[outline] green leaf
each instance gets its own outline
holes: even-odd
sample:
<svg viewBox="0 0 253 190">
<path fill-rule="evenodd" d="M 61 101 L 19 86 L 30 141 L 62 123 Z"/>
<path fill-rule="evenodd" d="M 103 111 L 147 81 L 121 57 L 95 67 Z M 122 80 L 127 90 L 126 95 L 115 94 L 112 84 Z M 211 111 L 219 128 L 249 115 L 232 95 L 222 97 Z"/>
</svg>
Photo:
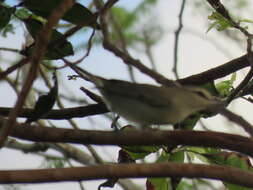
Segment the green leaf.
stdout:
<svg viewBox="0 0 253 190">
<path fill-rule="evenodd" d="M 218 83 L 216 84 L 216 88 L 219 93 L 221 97 L 225 97 L 229 95 L 231 90 L 233 89 L 233 83 L 235 82 L 236 78 L 236 73 L 233 73 L 230 80 L 226 80 Z"/>
<path fill-rule="evenodd" d="M 243 22 L 248 23 L 249 23 L 253 24 L 253 20 L 247 19 L 242 19 L 238 21 L 240 22 L 239 23 Z"/>
<path fill-rule="evenodd" d="M 122 149 L 128 153 L 131 157 L 133 160 L 142 159 L 146 157 L 148 155 L 152 153 L 156 152 L 161 148 L 157 146 L 122 146 Z M 132 127 L 128 125 L 120 129 L 123 131 L 133 131 L 137 130 Z"/>
<path fill-rule="evenodd" d="M 72 44 L 65 39 L 62 39 L 62 38 L 63 34 L 62 34 L 56 30 L 53 30 L 51 39 L 50 43 L 55 41 L 61 39 L 60 43 L 52 47 L 49 46 L 46 53 L 45 54 L 46 59 L 53 60 L 62 58 L 66 56 L 72 55 L 74 54 Z M 43 24 L 42 22 L 35 19 L 29 18 L 23 20 L 25 24 L 27 29 L 35 41 L 37 35 L 41 30 L 43 28 Z M 29 48 L 31 49 L 28 52 L 28 54 L 31 53 L 33 48 Z"/>
<path fill-rule="evenodd" d="M 248 157 L 245 156 L 237 153 L 231 152 L 219 152 L 221 153 L 211 154 L 201 154 L 204 156 L 212 163 L 216 164 L 221 165 L 227 166 L 234 167 L 245 170 L 253 172 L 253 168 Z M 248 188 L 237 185 L 236 185 L 229 183 L 223 182 L 228 189 L 231 190 L 253 190 L 253 188 Z"/>
<path fill-rule="evenodd" d="M 136 23 L 137 18 L 136 14 L 133 13 L 122 7 L 118 7 L 118 6 L 116 7 L 112 7 L 111 12 L 112 10 L 112 13 L 117 20 L 117 21 L 120 25 L 120 27 L 121 27 L 123 31 L 128 29 L 134 25 L 134 23 Z"/>
<path fill-rule="evenodd" d="M 149 190 L 168 190 L 169 188 L 170 182 L 169 178 L 148 178 L 146 182 L 146 189 Z M 169 154 L 163 151 L 159 157 L 156 162 L 167 162 L 169 160 L 170 156 Z"/>
<path fill-rule="evenodd" d="M 23 3 L 25 7 L 34 13 L 45 18 L 48 18 L 51 14 L 54 9 L 63 1 L 61 0 L 42 0 L 44 1 L 38 0 L 24 0 Z M 93 13 L 88 9 L 82 5 L 78 3 L 75 3 L 71 9 L 64 15 L 62 19 L 68 22 L 75 24 L 79 24 L 81 22 L 88 21 L 93 18 Z"/>
<path fill-rule="evenodd" d="M 146 190 L 168 190 L 169 188 L 169 179 L 167 178 L 148 178 L 146 182 Z"/>
<path fill-rule="evenodd" d="M 220 150 L 215 148 L 203 147 L 189 147 L 191 146 L 187 147 L 187 150 L 201 154 L 215 154 L 220 153 Z"/>
<path fill-rule="evenodd" d="M 15 12 L 15 8 L 7 7 L 4 6 L 0 4 L 0 30 L 4 28 L 9 22 L 13 13 Z"/>
<path fill-rule="evenodd" d="M 208 28 L 206 32 L 207 33 L 214 28 L 215 28 L 215 26 L 220 22 L 217 21 L 212 23 L 211 23 Z"/>
<path fill-rule="evenodd" d="M 246 170 L 250 170 L 253 171 L 253 168 L 248 157 L 241 155 L 237 153 L 231 152 L 224 152 L 226 151 L 212 154 L 201 154 L 210 160 L 213 163 L 220 165 L 226 165 L 242 169 Z"/>
<path fill-rule="evenodd" d="M 211 12 L 213 13 L 209 16 L 208 17 L 209 20 L 213 21 L 208 28 L 207 32 L 208 32 L 213 28 L 215 27 L 218 31 L 222 31 L 229 28 L 233 26 L 231 22 L 222 16 L 220 13 L 216 12 Z"/>
<path fill-rule="evenodd" d="M 211 95 L 215 96 L 219 96 L 219 92 L 217 90 L 215 86 L 214 81 L 207 83 L 199 87 L 203 88 L 208 91 Z"/>
<path fill-rule="evenodd" d="M 190 184 L 185 181 L 181 181 L 178 186 L 176 190 L 195 190 L 195 187 L 191 184 Z"/>
<path fill-rule="evenodd" d="M 1 31 L 0 29 L 1 34 L 3 37 L 7 37 L 7 34 L 10 33 L 15 34 L 13 24 L 7 24 Z"/>
<path fill-rule="evenodd" d="M 192 130 L 195 126 L 201 117 L 201 114 L 199 113 L 195 113 L 197 114 L 194 114 L 188 117 L 182 122 L 174 125 L 175 129 L 188 130 Z"/>
<path fill-rule="evenodd" d="M 228 96 L 232 87 L 231 84 L 230 80 L 225 80 L 227 81 L 223 81 L 217 84 L 216 87 L 222 97 L 224 97 Z"/>
<path fill-rule="evenodd" d="M 220 150 L 218 149 L 212 148 L 196 147 L 186 147 L 187 152 L 188 150 L 187 155 L 190 156 L 193 160 L 196 157 L 200 160 L 205 163 L 210 163 L 210 161 L 204 156 L 202 155 L 205 154 L 216 154 L 220 152 Z"/>
<path fill-rule="evenodd" d="M 20 19 L 26 19 L 32 15 L 32 13 L 31 13 L 25 8 L 20 8 L 16 11 L 15 15 Z"/>
<path fill-rule="evenodd" d="M 146 182 L 146 189 L 153 190 L 167 190 L 172 188 L 168 188 L 172 185 L 169 185 L 172 183 L 173 179 L 170 180 L 169 178 L 148 178 Z M 165 162 L 169 161 L 174 162 L 180 162 L 180 163 L 184 161 L 184 152 L 182 151 L 177 151 L 173 153 L 170 154 L 163 151 L 159 157 L 156 162 Z M 182 179 L 176 179 L 176 181 L 179 180 L 179 181 Z M 176 186 L 178 184 L 177 182 Z"/>
<path fill-rule="evenodd" d="M 163 150 L 161 154 L 156 161 L 156 162 L 160 163 L 158 162 L 166 162 L 170 159 L 171 155 L 168 153 L 164 151 Z"/>
<path fill-rule="evenodd" d="M 236 73 L 234 73 L 231 75 L 231 79 L 230 80 L 232 84 L 235 82 L 236 78 Z"/>
<path fill-rule="evenodd" d="M 57 158 L 45 158 L 42 163 L 40 167 L 43 168 L 63 168 L 65 166 L 66 162 L 66 160 L 65 159 Z"/>
<path fill-rule="evenodd" d="M 185 155 L 184 151 L 179 151 L 172 153 L 169 158 L 169 161 L 183 163 L 184 161 Z"/>
<path fill-rule="evenodd" d="M 169 161 L 174 162 L 183 163 L 184 161 L 185 156 L 185 152 L 181 150 L 177 150 L 179 151 L 173 152 L 169 155 L 169 159 L 168 159 Z M 180 183 L 182 179 L 182 178 L 175 177 L 171 177 L 170 179 L 170 183 L 174 190 L 175 189 L 176 189 Z"/>
</svg>

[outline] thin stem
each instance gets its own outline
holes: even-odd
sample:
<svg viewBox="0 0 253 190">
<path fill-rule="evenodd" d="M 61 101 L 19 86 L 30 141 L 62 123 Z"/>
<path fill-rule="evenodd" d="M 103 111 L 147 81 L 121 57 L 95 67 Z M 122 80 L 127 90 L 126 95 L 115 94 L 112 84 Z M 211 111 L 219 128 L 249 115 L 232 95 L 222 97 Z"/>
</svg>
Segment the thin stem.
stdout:
<svg viewBox="0 0 253 190">
<path fill-rule="evenodd" d="M 174 52 L 174 64 L 173 71 L 175 75 L 176 79 L 179 79 L 178 70 L 178 53 L 179 39 L 180 33 L 183 27 L 183 23 L 182 25 L 183 19 L 183 14 L 185 6 L 185 2 L 187 1 L 183 0 L 182 1 L 182 2 L 178 18 L 179 22 L 179 24 L 177 30 L 175 31 L 175 35 Z"/>
</svg>

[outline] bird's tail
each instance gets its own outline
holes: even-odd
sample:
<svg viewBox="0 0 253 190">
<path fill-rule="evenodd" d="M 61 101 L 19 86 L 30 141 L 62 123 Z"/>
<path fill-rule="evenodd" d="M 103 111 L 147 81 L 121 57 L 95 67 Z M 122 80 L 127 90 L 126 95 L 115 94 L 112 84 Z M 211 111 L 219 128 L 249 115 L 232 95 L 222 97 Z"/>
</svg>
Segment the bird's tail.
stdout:
<svg viewBox="0 0 253 190">
<path fill-rule="evenodd" d="M 105 78 L 104 80 L 103 78 L 92 74 L 86 71 L 80 67 L 71 63 L 67 62 L 67 65 L 79 75 L 79 77 L 83 78 L 84 79 L 92 82 L 98 87 L 103 87 L 104 85 Z"/>
</svg>

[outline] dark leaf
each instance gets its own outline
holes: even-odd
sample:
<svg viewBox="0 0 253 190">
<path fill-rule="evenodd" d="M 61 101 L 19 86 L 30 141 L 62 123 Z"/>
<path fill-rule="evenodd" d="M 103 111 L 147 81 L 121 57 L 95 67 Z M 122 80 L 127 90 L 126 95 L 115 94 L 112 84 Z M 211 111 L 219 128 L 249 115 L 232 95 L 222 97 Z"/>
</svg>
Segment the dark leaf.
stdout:
<svg viewBox="0 0 253 190">
<path fill-rule="evenodd" d="M 48 18 L 51 14 L 51 12 L 63 1 L 61 0 L 42 0 L 44 1 L 38 0 L 24 0 L 23 3 L 25 7 L 34 13 L 45 18 Z M 82 5 L 78 3 L 75 3 L 71 9 L 64 15 L 62 19 L 68 22 L 75 24 L 79 24 L 81 22 L 88 21 L 93 18 L 93 13 L 88 9 Z"/>
<path fill-rule="evenodd" d="M 167 178 L 148 178 L 146 182 L 146 189 L 149 190 L 168 190 L 169 188 L 169 179 Z"/>
<path fill-rule="evenodd" d="M 176 129 L 187 130 L 192 130 L 195 126 L 201 117 L 201 114 L 200 113 L 196 113 L 196 114 L 191 115 L 188 117 L 182 122 L 174 125 L 175 130 Z"/>
<path fill-rule="evenodd" d="M 118 154 L 118 163 L 133 163 L 135 162 L 127 152 L 122 149 L 121 149 Z M 109 188 L 115 187 L 113 186 L 117 183 L 118 179 L 119 178 L 109 178 L 111 179 L 107 179 L 107 181 L 99 185 L 98 189 L 100 190 L 102 186 L 103 187 L 111 187 Z"/>
<path fill-rule="evenodd" d="M 54 85 L 50 90 L 48 94 L 40 96 L 35 105 L 34 109 L 32 113 L 32 117 L 27 119 L 26 122 L 27 123 L 29 123 L 37 120 L 43 117 L 44 116 L 46 116 L 53 107 L 55 103 L 56 99 L 58 95 L 58 84 L 56 74 L 54 73 L 53 77 L 54 81 Z"/>
<path fill-rule="evenodd" d="M 2 5 L 0 5 L 0 30 L 4 28 L 9 22 L 11 18 L 11 15 L 15 12 L 15 8 L 6 7 Z"/>
<path fill-rule="evenodd" d="M 156 152 L 161 148 L 157 146 L 125 146 L 121 148 L 128 153 L 131 157 L 133 160 L 142 159 L 148 155 L 152 153 Z M 137 130 L 133 128 L 128 125 L 128 126 L 123 127 L 121 130 L 128 131 L 133 130 Z"/>
<path fill-rule="evenodd" d="M 113 178 L 109 179 L 105 182 L 99 185 L 98 190 L 99 190 L 103 187 L 106 187 L 113 188 L 115 184 L 118 180 L 118 178 Z"/>
<path fill-rule="evenodd" d="M 212 163 L 220 165 L 222 165 L 234 167 L 245 170 L 253 172 L 253 168 L 250 161 L 248 157 L 245 156 L 238 153 L 232 152 L 219 152 L 221 153 L 211 154 L 201 154 L 204 156 Z M 248 188 L 237 185 L 236 185 L 229 183 L 223 182 L 226 187 L 230 190 L 252 190 L 252 188 Z"/>
<path fill-rule="evenodd" d="M 219 96 L 219 92 L 218 92 L 214 83 L 214 81 L 207 83 L 201 86 L 201 88 L 203 88 L 208 91 L 211 95 L 215 96 Z"/>
<path fill-rule="evenodd" d="M 53 30 L 53 31 L 50 43 L 58 40 L 61 39 L 59 43 L 53 46 L 49 46 L 45 55 L 46 58 L 52 60 L 58 59 L 62 58 L 66 56 L 72 55 L 74 54 L 72 44 L 65 39 L 62 39 L 63 34 L 62 34 L 56 30 Z M 37 35 L 41 30 L 43 27 L 43 23 L 37 20 L 30 18 L 23 20 L 25 24 L 27 29 L 35 41 Z M 31 46 L 27 54 L 31 53 L 31 52 L 33 48 Z"/>
</svg>

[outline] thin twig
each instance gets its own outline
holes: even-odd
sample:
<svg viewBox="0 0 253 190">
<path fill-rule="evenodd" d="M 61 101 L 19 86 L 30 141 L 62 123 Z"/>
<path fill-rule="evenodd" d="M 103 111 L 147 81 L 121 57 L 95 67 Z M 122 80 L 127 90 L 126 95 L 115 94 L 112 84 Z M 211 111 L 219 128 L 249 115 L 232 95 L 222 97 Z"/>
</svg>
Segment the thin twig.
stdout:
<svg viewBox="0 0 253 190">
<path fill-rule="evenodd" d="M 183 0 L 182 1 L 182 2 L 178 18 L 179 22 L 177 30 L 176 29 L 175 34 L 174 51 L 174 64 L 173 71 L 175 75 L 176 79 L 179 79 L 178 70 L 178 53 L 179 39 L 180 33 L 183 27 L 182 20 L 184 19 L 182 19 L 185 6 L 185 2 L 187 1 Z"/>
<path fill-rule="evenodd" d="M 7 51 L 11 52 L 20 53 L 20 50 L 18 49 L 8 48 L 4 47 L 0 47 L 0 51 Z"/>
<path fill-rule="evenodd" d="M 253 136 L 253 126 L 247 121 L 242 117 L 226 109 L 222 109 L 219 113 L 224 116 L 231 121 L 237 124 L 243 128 L 245 132 L 247 132 L 252 138 Z"/>
<path fill-rule="evenodd" d="M 117 40 L 120 45 L 120 47 L 126 54 L 127 52 L 127 43 L 125 39 L 124 35 L 121 28 L 119 24 L 115 18 L 111 11 L 110 12 L 108 11 L 110 18 L 110 19 L 105 20 L 107 21 L 111 21 L 111 22 L 114 27 L 115 31 L 118 36 L 118 40 Z M 130 80 L 134 82 L 136 82 L 136 80 L 134 74 L 133 69 L 131 65 L 127 65 L 128 73 L 129 71 Z M 105 17 L 104 19 L 106 19 Z"/>
<path fill-rule="evenodd" d="M 92 46 L 92 40 L 95 34 L 96 30 L 94 28 L 90 37 L 89 37 L 87 50 L 85 54 L 80 58 L 78 60 L 74 61 L 71 62 L 73 64 L 78 64 L 82 62 L 83 60 L 89 56 Z M 57 69 L 61 69 L 66 67 L 68 65 L 63 65 L 65 66 L 57 67 Z M 68 59 L 62 58 L 63 62 L 64 61 L 70 62 L 70 61 L 66 60 Z"/>
<path fill-rule="evenodd" d="M 90 152 L 94 158 L 96 162 L 97 161 L 99 163 L 103 163 L 102 158 L 100 158 L 99 154 L 93 149 L 91 145 L 84 145 Z M 78 125 L 74 120 L 70 119 L 68 121 L 72 127 L 74 129 L 78 130 L 80 129 Z M 64 109 L 64 106 L 61 100 L 59 99 L 61 98 L 57 98 L 57 105 L 62 109 Z M 50 84 L 48 80 L 45 76 L 45 73 L 44 75 L 42 71 L 43 77 L 48 87 L 51 88 Z"/>
<path fill-rule="evenodd" d="M 246 67 L 250 66 L 250 62 L 249 64 L 247 57 L 247 54 L 229 61 L 219 66 L 200 73 L 195 75 L 190 75 L 192 76 L 187 77 L 177 80 L 177 82 L 183 85 L 202 85 L 212 81 L 216 79 L 224 77 L 230 74 Z"/>
<path fill-rule="evenodd" d="M 70 29 L 66 32 L 58 39 L 54 41 L 50 42 L 50 44 L 48 46 L 51 48 L 55 47 L 56 45 L 59 46 L 60 46 L 62 42 L 69 37 L 74 34 L 78 31 L 85 26 L 95 22 L 97 19 L 98 14 L 96 13 L 94 13 L 92 17 L 91 16 L 89 20 L 85 20 L 79 24 L 74 27 Z"/>
<path fill-rule="evenodd" d="M 100 16 L 102 35 L 103 33 L 103 44 L 104 48 L 108 50 L 114 54 L 116 56 L 122 59 L 126 65 L 130 65 L 135 67 L 140 71 L 143 73 L 144 73 L 152 78 L 158 82 L 158 83 L 163 84 L 168 86 L 172 86 L 176 85 L 175 82 L 172 81 L 168 79 L 156 72 L 150 69 L 144 65 L 138 60 L 133 58 L 127 53 L 126 53 L 118 48 L 113 44 L 111 42 L 109 38 L 109 33 L 106 21 L 104 18 L 106 17 L 106 13 L 107 9 L 103 9 L 101 4 L 99 0 L 95 0 L 94 2 L 99 10 L 101 16 Z M 110 1 L 115 3 L 119 0 L 114 0 Z"/>
<path fill-rule="evenodd" d="M 10 113 L 9 118 L 0 132 L 0 147 L 2 147 L 6 138 L 11 131 L 16 121 L 16 118 L 21 110 L 26 98 L 33 83 L 36 77 L 37 73 L 38 66 L 41 61 L 42 60 L 46 50 L 48 44 L 51 37 L 52 31 L 53 29 L 57 24 L 60 19 L 64 14 L 64 13 L 72 7 L 75 1 L 73 0 L 65 0 L 60 3 L 60 4 L 52 13 L 47 23 L 37 37 L 35 45 L 34 51 L 31 58 L 31 66 L 26 79 L 23 86 L 18 99 L 14 107 Z"/>
<path fill-rule="evenodd" d="M 57 110 L 51 110 L 47 116 L 40 118 L 43 119 L 64 120 L 67 120 L 73 118 L 83 118 L 89 116 L 107 113 L 110 111 L 106 108 L 105 104 L 100 103 L 98 104 L 91 104 L 86 106 L 82 106 L 70 108 L 66 108 Z M 19 114 L 18 113 L 18 117 L 23 117 L 28 118 L 26 117 L 31 117 L 33 110 L 34 109 L 23 108 Z M 9 116 L 7 115 L 11 112 L 12 108 L 2 107 L 0 107 L 0 116 Z"/>
<path fill-rule="evenodd" d="M 97 103 L 104 103 L 101 97 L 98 95 L 83 87 L 80 87 L 80 91 L 81 90 L 91 99 Z"/>
<path fill-rule="evenodd" d="M 253 76 L 253 58 L 252 45 L 251 38 L 248 38 L 247 41 L 247 59 L 250 64 L 251 67 L 249 72 L 248 72 L 246 76 L 243 80 L 232 92 L 229 96 L 226 101 L 227 101 L 228 104 L 242 91 L 245 89 L 246 89 L 247 85 L 252 78 Z"/>
<path fill-rule="evenodd" d="M 152 52 L 152 48 L 151 50 L 152 46 L 150 42 L 149 43 L 149 38 L 148 33 L 145 29 L 143 32 L 144 41 L 145 53 L 146 53 L 151 65 L 153 70 L 157 72 L 157 70 L 154 58 Z"/>
<path fill-rule="evenodd" d="M 0 80 L 4 79 L 4 78 L 12 72 L 26 64 L 29 63 L 29 58 L 25 58 L 21 60 L 16 64 L 8 68 L 6 71 L 0 72 Z"/>
<path fill-rule="evenodd" d="M 207 0 L 210 5 L 220 14 L 226 19 L 228 20 L 233 27 L 237 29 L 244 34 L 247 38 L 247 59 L 250 64 L 251 68 L 247 75 L 246 76 L 243 80 L 232 92 L 228 97 L 226 101 L 228 105 L 243 89 L 244 89 L 250 80 L 253 76 L 253 61 L 252 44 L 251 40 L 252 40 L 253 35 L 250 33 L 244 28 L 234 21 L 225 7 L 220 1 L 221 0 Z"/>
</svg>

